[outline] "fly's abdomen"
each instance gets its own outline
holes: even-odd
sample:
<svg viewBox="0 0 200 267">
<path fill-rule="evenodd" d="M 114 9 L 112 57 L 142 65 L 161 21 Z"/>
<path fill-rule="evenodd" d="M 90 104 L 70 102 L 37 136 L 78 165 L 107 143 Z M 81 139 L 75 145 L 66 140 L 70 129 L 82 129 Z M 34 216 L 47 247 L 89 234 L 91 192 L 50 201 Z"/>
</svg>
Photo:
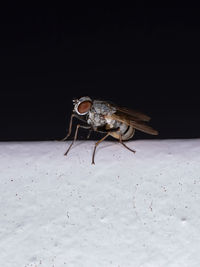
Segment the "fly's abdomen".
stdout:
<svg viewBox="0 0 200 267">
<path fill-rule="evenodd" d="M 123 123 L 120 123 L 119 128 L 120 128 L 119 131 L 113 132 L 110 133 L 111 136 L 117 139 L 120 139 L 120 136 L 121 134 L 122 140 L 128 140 L 133 137 L 135 130 L 132 126 L 127 125 Z"/>
<path fill-rule="evenodd" d="M 127 126 L 127 127 L 126 131 L 122 134 L 122 140 L 128 140 L 133 137 L 134 133 L 135 133 L 135 129 L 131 126 Z"/>
</svg>

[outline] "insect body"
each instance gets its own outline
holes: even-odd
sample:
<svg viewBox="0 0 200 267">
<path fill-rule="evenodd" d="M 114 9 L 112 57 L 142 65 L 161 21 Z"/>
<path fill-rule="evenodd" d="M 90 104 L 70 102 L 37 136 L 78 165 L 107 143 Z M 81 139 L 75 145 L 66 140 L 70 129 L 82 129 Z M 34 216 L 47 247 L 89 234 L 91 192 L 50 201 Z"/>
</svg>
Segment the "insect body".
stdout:
<svg viewBox="0 0 200 267">
<path fill-rule="evenodd" d="M 123 141 L 131 139 L 135 133 L 135 129 L 142 131 L 149 134 L 156 135 L 158 134 L 158 132 L 146 124 L 144 123 L 149 121 L 150 117 L 140 112 L 121 107 L 116 106 L 105 101 L 93 100 L 88 97 L 82 97 L 73 101 L 74 107 L 73 113 L 71 117 L 69 129 L 69 134 L 62 140 L 66 140 L 70 136 L 72 127 L 72 121 L 74 117 L 75 117 L 84 122 L 87 125 L 82 125 L 78 124 L 76 128 L 74 139 L 65 154 L 66 156 L 74 142 L 77 138 L 78 130 L 79 128 L 83 128 L 87 129 L 91 131 L 95 131 L 105 133 L 105 136 L 96 143 L 94 149 L 92 159 L 92 164 L 94 164 L 94 158 L 97 145 L 101 142 L 107 138 L 105 137 L 111 136 L 118 140 L 122 145 L 131 151 L 135 153 L 135 151 L 126 146 Z"/>
<path fill-rule="evenodd" d="M 121 135 L 122 139 L 122 140 L 126 140 L 130 139 L 133 135 L 134 133 L 134 129 L 131 125 L 127 124 L 123 121 L 121 121 L 115 117 L 116 115 L 117 109 L 106 102 L 94 100 L 93 105 L 91 109 L 88 114 L 88 116 L 87 123 L 92 126 L 94 130 L 98 131 L 98 127 L 104 127 L 105 132 L 109 132 L 110 129 L 110 135 L 119 140 Z M 117 131 L 115 130 L 118 129 Z"/>
</svg>

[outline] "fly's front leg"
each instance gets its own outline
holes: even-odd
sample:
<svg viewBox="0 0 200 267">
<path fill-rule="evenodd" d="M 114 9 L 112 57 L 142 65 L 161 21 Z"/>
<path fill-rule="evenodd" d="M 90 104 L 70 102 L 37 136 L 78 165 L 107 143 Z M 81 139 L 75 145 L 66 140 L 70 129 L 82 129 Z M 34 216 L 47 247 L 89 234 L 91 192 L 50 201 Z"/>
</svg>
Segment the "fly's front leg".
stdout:
<svg viewBox="0 0 200 267">
<path fill-rule="evenodd" d="M 134 153 L 137 153 L 135 152 L 137 151 L 133 150 L 127 146 L 123 143 L 121 133 L 119 136 L 119 141 L 123 146 L 129 150 Z"/>
<path fill-rule="evenodd" d="M 72 125 L 73 119 L 74 117 L 84 122 L 85 124 L 85 120 L 79 117 L 77 114 L 73 113 L 71 116 L 70 120 L 69 129 L 67 136 L 62 139 L 61 140 L 61 141 L 65 141 L 71 134 L 72 129 Z"/>
<path fill-rule="evenodd" d="M 76 140 L 77 139 L 78 129 L 81 128 L 87 129 L 91 129 L 91 126 L 85 126 L 78 124 L 76 128 L 75 135 L 74 134 L 74 139 L 67 150 L 64 155 L 67 155 L 70 149 Z"/>
<path fill-rule="evenodd" d="M 70 120 L 69 129 L 68 134 L 60 141 L 64 141 L 71 135 L 72 125 L 73 118 L 77 116 L 74 114 L 72 114 Z"/>
</svg>

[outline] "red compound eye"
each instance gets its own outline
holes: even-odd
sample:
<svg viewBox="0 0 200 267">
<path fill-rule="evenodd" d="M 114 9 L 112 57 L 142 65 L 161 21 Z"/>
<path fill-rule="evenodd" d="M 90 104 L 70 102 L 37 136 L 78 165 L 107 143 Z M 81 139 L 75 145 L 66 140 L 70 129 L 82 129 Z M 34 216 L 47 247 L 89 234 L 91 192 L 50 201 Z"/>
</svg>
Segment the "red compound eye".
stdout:
<svg viewBox="0 0 200 267">
<path fill-rule="evenodd" d="M 89 111 L 89 110 L 91 107 L 92 103 L 89 101 L 85 101 L 81 103 L 80 103 L 78 107 L 78 112 L 80 113 L 84 113 L 88 111 Z"/>
</svg>

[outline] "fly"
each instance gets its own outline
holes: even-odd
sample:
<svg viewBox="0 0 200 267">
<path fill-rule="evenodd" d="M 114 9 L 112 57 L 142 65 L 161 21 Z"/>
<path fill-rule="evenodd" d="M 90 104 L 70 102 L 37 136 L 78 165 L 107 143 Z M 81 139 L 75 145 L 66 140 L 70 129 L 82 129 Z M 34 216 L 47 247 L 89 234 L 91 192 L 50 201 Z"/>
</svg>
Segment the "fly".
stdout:
<svg viewBox="0 0 200 267">
<path fill-rule="evenodd" d="M 146 124 L 150 119 L 150 117 L 140 112 L 129 109 L 125 107 L 119 107 L 113 104 L 111 104 L 105 101 L 93 100 L 89 96 L 85 96 L 78 99 L 73 100 L 74 107 L 73 112 L 71 116 L 69 127 L 69 131 L 67 135 L 63 140 L 64 141 L 71 135 L 73 118 L 76 117 L 81 121 L 85 123 L 85 125 L 78 124 L 76 127 L 74 138 L 72 142 L 67 150 L 64 155 L 67 155 L 72 146 L 76 140 L 79 128 L 83 128 L 89 130 L 88 139 L 91 131 L 101 132 L 105 134 L 103 138 L 96 142 L 94 148 L 92 158 L 92 164 L 95 164 L 94 160 L 95 156 L 96 149 L 99 144 L 109 136 L 111 136 L 116 139 L 126 148 L 134 153 L 137 152 L 129 147 L 123 142 L 132 138 L 135 132 L 135 130 L 139 130 L 148 134 L 154 135 L 158 135 L 158 132 L 151 127 Z"/>
</svg>

